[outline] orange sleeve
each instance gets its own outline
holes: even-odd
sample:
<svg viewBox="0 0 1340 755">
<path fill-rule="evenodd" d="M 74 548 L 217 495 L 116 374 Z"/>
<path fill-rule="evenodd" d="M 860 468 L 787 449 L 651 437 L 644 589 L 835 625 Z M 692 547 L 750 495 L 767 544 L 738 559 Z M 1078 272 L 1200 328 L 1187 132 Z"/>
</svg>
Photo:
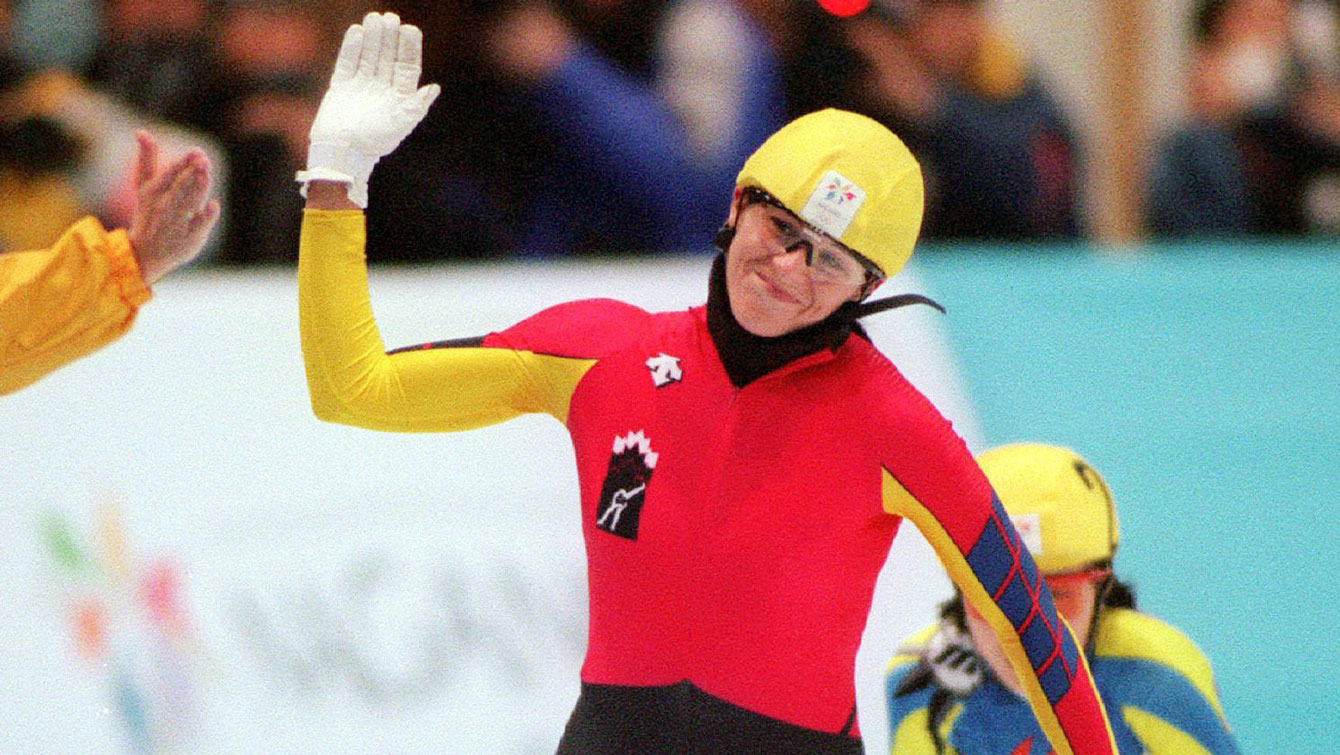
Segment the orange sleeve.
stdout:
<svg viewBox="0 0 1340 755">
<path fill-rule="evenodd" d="M 130 328 L 141 305 L 151 297 L 124 230 L 107 231 L 95 218 L 87 217 L 74 224 L 51 248 L 0 254 L 0 395 L 16 391 L 63 365 L 92 352 L 118 338 Z"/>
</svg>

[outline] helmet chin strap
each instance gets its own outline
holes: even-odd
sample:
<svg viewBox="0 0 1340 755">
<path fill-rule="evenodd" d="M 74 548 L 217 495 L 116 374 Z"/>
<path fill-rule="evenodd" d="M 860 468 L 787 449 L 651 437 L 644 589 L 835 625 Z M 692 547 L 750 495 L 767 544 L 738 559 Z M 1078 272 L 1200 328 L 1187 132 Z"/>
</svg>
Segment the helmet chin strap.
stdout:
<svg viewBox="0 0 1340 755">
<path fill-rule="evenodd" d="M 870 302 L 864 302 L 857 304 L 855 318 L 860 318 L 904 306 L 916 304 L 922 304 L 930 306 L 942 313 L 946 313 L 945 308 L 937 302 L 921 294 L 905 293 Z"/>
<path fill-rule="evenodd" d="M 1100 616 L 1106 603 L 1107 594 L 1111 591 L 1115 577 L 1110 571 L 1097 586 L 1095 593 L 1094 604 L 1090 619 L 1087 638 L 1090 648 L 1095 645 Z"/>
</svg>

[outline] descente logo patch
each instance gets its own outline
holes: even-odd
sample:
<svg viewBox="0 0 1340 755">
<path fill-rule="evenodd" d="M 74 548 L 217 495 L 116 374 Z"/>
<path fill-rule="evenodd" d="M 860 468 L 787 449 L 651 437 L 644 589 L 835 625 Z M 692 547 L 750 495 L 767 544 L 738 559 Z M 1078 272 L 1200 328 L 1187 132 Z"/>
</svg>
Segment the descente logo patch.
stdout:
<svg viewBox="0 0 1340 755">
<path fill-rule="evenodd" d="M 661 352 L 656 356 L 646 360 L 645 365 L 650 371 L 655 387 L 660 388 L 682 380 L 683 374 L 679 364 L 681 359 Z"/>
</svg>

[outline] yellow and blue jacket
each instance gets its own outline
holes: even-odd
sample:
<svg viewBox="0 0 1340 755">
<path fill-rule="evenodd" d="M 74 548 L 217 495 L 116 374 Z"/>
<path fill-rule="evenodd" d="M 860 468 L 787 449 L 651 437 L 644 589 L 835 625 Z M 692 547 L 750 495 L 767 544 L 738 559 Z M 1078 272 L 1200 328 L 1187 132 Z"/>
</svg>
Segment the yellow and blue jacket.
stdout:
<svg viewBox="0 0 1340 755">
<path fill-rule="evenodd" d="M 1228 755 L 1238 753 L 1217 694 L 1210 662 L 1186 635 L 1162 621 L 1130 609 L 1105 608 L 1095 629 L 1094 643 L 1088 652 L 1090 670 L 1109 715 L 1110 724 L 1120 752 L 1166 755 Z M 936 642 L 937 624 L 908 639 L 889 664 L 885 681 L 892 755 L 1042 755 L 1051 751 L 1025 699 L 998 683 L 983 661 L 971 655 L 970 642 Z"/>
</svg>

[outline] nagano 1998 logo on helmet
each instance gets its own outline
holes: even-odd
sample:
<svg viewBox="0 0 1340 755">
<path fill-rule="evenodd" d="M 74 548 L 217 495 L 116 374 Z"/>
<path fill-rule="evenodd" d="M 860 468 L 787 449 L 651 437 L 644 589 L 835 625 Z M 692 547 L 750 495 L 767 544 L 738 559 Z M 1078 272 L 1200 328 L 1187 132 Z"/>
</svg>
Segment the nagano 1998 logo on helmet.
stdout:
<svg viewBox="0 0 1340 755">
<path fill-rule="evenodd" d="M 827 109 L 800 116 L 773 134 L 746 161 L 735 182 L 738 188 L 757 187 L 766 191 L 801 218 L 876 264 L 886 277 L 896 274 L 910 257 L 920 229 L 924 205 L 924 188 L 919 164 L 900 139 L 880 123 L 864 115 L 836 109 Z"/>
<path fill-rule="evenodd" d="M 835 238 L 841 238 L 867 197 L 865 191 L 836 171 L 830 170 L 825 173 L 808 201 L 798 214 L 804 220 L 825 233 Z"/>
<path fill-rule="evenodd" d="M 850 183 L 845 183 L 841 176 L 832 171 L 831 179 L 826 175 L 827 180 L 823 187 L 826 192 L 825 200 L 841 205 L 847 201 L 856 201 L 864 197 L 863 191 L 858 195 L 859 188 Z"/>
</svg>

